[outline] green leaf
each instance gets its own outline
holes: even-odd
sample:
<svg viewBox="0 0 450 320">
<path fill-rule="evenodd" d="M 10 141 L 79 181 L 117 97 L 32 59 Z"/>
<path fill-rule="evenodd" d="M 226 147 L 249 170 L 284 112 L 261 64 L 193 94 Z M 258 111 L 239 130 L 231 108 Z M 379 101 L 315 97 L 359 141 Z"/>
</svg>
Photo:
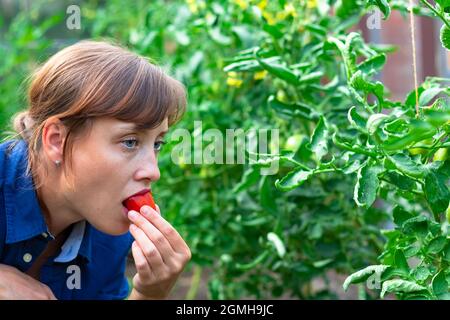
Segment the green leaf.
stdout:
<svg viewBox="0 0 450 320">
<path fill-rule="evenodd" d="M 391 156 L 386 156 L 386 167 L 391 167 L 391 164 L 397 169 L 401 172 L 409 176 L 417 178 L 422 178 L 425 174 L 425 170 L 422 165 L 415 162 L 408 156 L 402 153 L 398 153 Z"/>
<path fill-rule="evenodd" d="M 440 271 L 433 277 L 431 286 L 433 291 L 433 294 L 439 299 L 446 300 L 450 299 L 449 288 L 449 284 L 446 279 L 445 269 Z"/>
<path fill-rule="evenodd" d="M 402 250 L 401 249 L 397 249 L 394 254 L 394 261 L 396 268 L 397 268 L 401 270 L 407 274 L 409 273 L 409 266 L 406 259 L 404 254 Z"/>
<path fill-rule="evenodd" d="M 409 191 L 415 189 L 416 183 L 416 182 L 407 176 L 403 175 L 400 174 L 394 171 L 389 171 L 385 176 L 385 178 L 388 178 L 389 182 L 397 187 L 402 190 Z"/>
<path fill-rule="evenodd" d="M 277 207 L 273 190 L 273 183 L 269 176 L 265 175 L 262 179 L 261 181 L 260 192 L 260 202 L 261 206 L 269 212 L 274 214 L 277 213 Z"/>
<path fill-rule="evenodd" d="M 324 73 L 320 71 L 316 71 L 318 72 L 314 72 L 304 75 L 302 75 L 299 80 L 300 83 L 302 84 L 306 84 L 314 82 L 318 82 L 323 77 Z"/>
<path fill-rule="evenodd" d="M 420 94 L 419 99 L 419 105 L 421 106 L 425 106 L 436 96 L 440 93 L 445 90 L 444 88 L 434 87 L 435 88 L 431 88 L 427 89 Z"/>
<path fill-rule="evenodd" d="M 426 198 L 434 214 L 439 214 L 445 211 L 449 205 L 450 193 L 449 189 L 446 185 L 446 177 L 440 173 L 436 173 L 431 171 L 426 175 L 425 180 L 425 185 L 424 190 Z"/>
<path fill-rule="evenodd" d="M 443 259 L 448 262 L 450 262 L 450 243 L 449 241 L 444 249 L 444 254 Z"/>
<path fill-rule="evenodd" d="M 366 75 L 361 72 L 361 70 L 357 70 L 351 77 L 349 82 L 350 86 L 356 90 L 360 90 L 368 94 L 373 93 L 378 99 L 382 104 L 384 100 L 384 87 L 382 83 L 378 81 L 374 83 L 366 80 Z M 364 101 L 359 97 L 355 96 L 360 102 L 364 103 Z"/>
<path fill-rule="evenodd" d="M 304 183 L 313 173 L 313 171 L 307 171 L 300 167 L 299 167 L 291 171 L 290 172 L 280 180 L 281 179 L 277 179 L 275 183 L 275 186 L 282 191 L 289 191 L 298 187 Z"/>
<path fill-rule="evenodd" d="M 411 108 L 415 108 L 416 104 L 416 90 L 413 90 L 409 92 L 405 101 L 405 106 L 407 106 Z M 418 95 L 420 98 L 421 93 L 425 90 L 422 86 L 419 86 L 417 90 Z"/>
<path fill-rule="evenodd" d="M 440 39 L 442 46 L 448 50 L 450 50 L 450 28 L 446 25 L 445 24 L 441 27 L 440 32 Z"/>
<path fill-rule="evenodd" d="M 417 216 L 412 218 L 411 218 L 404 222 L 402 226 L 402 229 L 404 233 L 409 235 L 413 235 L 419 238 L 425 238 L 429 231 L 428 228 L 428 220 L 426 217 L 422 216 Z"/>
<path fill-rule="evenodd" d="M 357 13 L 359 4 L 356 0 L 337 0 L 335 4 L 335 9 L 336 15 L 342 19 L 345 19 L 352 15 Z"/>
<path fill-rule="evenodd" d="M 358 128 L 365 128 L 367 120 L 360 115 L 356 110 L 356 106 L 352 106 L 349 110 L 347 114 L 347 118 L 351 125 L 352 125 Z"/>
<path fill-rule="evenodd" d="M 257 60 L 242 60 L 244 61 L 240 61 L 232 63 L 228 65 L 223 69 L 225 72 L 238 71 L 257 71 L 261 70 L 261 68 Z"/>
<path fill-rule="evenodd" d="M 436 254 L 442 251 L 444 248 L 447 242 L 446 237 L 444 236 L 439 236 L 430 241 L 430 242 L 427 247 L 427 252 L 430 254 Z"/>
<path fill-rule="evenodd" d="M 381 277 L 384 271 L 390 267 L 387 265 L 373 265 L 367 267 L 348 276 L 344 282 L 343 287 L 343 288 L 345 292 L 348 288 L 350 284 L 352 284 L 359 283 L 364 281 L 370 276 L 375 273 Z"/>
<path fill-rule="evenodd" d="M 432 124 L 435 128 L 439 128 L 444 125 L 450 121 L 450 104 L 448 109 L 443 111 L 434 110 L 430 109 L 425 112 L 425 116 L 427 123 Z M 439 101 L 440 99 L 436 100 Z"/>
<path fill-rule="evenodd" d="M 214 41 L 221 45 L 227 46 L 231 44 L 232 42 L 232 38 L 221 33 L 220 29 L 218 28 L 213 28 L 209 30 L 209 34 L 213 41 Z"/>
<path fill-rule="evenodd" d="M 385 294 L 388 293 L 397 292 L 395 293 L 401 292 L 406 293 L 415 292 L 419 291 L 426 290 L 426 288 L 414 282 L 398 279 L 394 279 L 392 280 L 388 280 L 384 282 L 383 281 L 382 290 L 380 296 L 382 298 L 384 298 Z"/>
<path fill-rule="evenodd" d="M 277 26 L 278 25 L 274 25 L 264 24 L 263 26 L 263 30 L 275 38 L 278 39 L 282 38 L 284 34 L 283 34 Z"/>
<path fill-rule="evenodd" d="M 382 53 L 369 58 L 364 61 L 357 66 L 358 69 L 367 74 L 373 74 L 380 70 L 386 62 L 386 55 Z"/>
<path fill-rule="evenodd" d="M 375 200 L 377 195 L 379 184 L 378 173 L 382 172 L 382 168 L 378 166 L 373 166 L 367 163 L 357 171 L 357 181 L 354 190 L 354 200 L 358 206 L 361 206 L 367 208 L 371 206 Z"/>
<path fill-rule="evenodd" d="M 389 117 L 388 115 L 380 113 L 378 113 L 370 116 L 367 122 L 366 129 L 368 130 L 369 134 L 373 135 L 376 131 L 382 122 L 386 121 Z"/>
<path fill-rule="evenodd" d="M 391 10 L 389 4 L 387 0 L 368 0 L 368 2 L 369 4 L 377 6 L 380 10 L 383 13 L 384 17 L 383 19 L 385 20 L 389 17 Z"/>
<path fill-rule="evenodd" d="M 237 263 L 235 267 L 238 269 L 243 270 L 249 270 L 254 268 L 258 265 L 262 263 L 269 257 L 270 253 L 268 250 L 265 250 L 259 255 L 251 262 L 245 264 Z"/>
<path fill-rule="evenodd" d="M 431 274 L 430 270 L 426 267 L 422 266 L 418 267 L 417 268 L 414 272 L 414 277 L 419 281 L 425 281 Z"/>
<path fill-rule="evenodd" d="M 315 261 L 313 264 L 314 267 L 317 268 L 321 268 L 325 266 L 330 264 L 330 263 L 334 261 L 334 259 L 325 259 L 323 260 Z"/>
<path fill-rule="evenodd" d="M 304 25 L 305 29 L 306 29 L 312 33 L 320 37 L 321 38 L 326 36 L 327 34 L 327 29 L 317 24 L 307 23 Z"/>
<path fill-rule="evenodd" d="M 393 210 L 393 216 L 395 224 L 401 227 L 405 221 L 406 221 L 414 217 L 414 215 L 408 212 L 401 207 L 402 206 L 397 205 Z"/>
<path fill-rule="evenodd" d="M 269 232 L 267 235 L 267 239 L 275 248 L 279 257 L 281 258 L 285 255 L 286 251 L 285 247 L 282 241 L 277 234 L 273 233 L 274 232 Z"/>
<path fill-rule="evenodd" d="M 320 115 L 319 121 L 315 129 L 311 138 L 310 145 L 310 149 L 315 153 L 317 160 L 321 160 L 324 155 L 328 152 L 327 142 L 329 134 L 328 126 L 324 117 Z"/>
<path fill-rule="evenodd" d="M 290 104 L 284 103 L 278 100 L 272 95 L 268 99 L 268 105 L 272 108 L 277 112 L 284 115 L 291 117 L 296 117 L 308 120 L 314 120 L 319 118 L 319 114 L 309 106 L 303 103 Z"/>
<path fill-rule="evenodd" d="M 287 67 L 286 66 L 274 61 L 273 59 L 260 59 L 257 55 L 257 59 L 259 63 L 263 68 L 276 77 L 286 81 L 287 82 L 291 84 L 296 86 L 300 85 L 300 82 L 298 76 L 291 70 Z"/>
<path fill-rule="evenodd" d="M 398 137 L 394 136 L 390 137 L 385 141 L 383 142 L 382 146 L 385 151 L 390 152 L 398 151 L 403 150 L 417 142 L 433 137 L 437 131 L 435 127 L 429 123 L 421 120 L 412 119 L 408 125 L 408 129 L 406 133 L 402 137 Z"/>
<path fill-rule="evenodd" d="M 242 178 L 241 182 L 240 182 L 233 188 L 232 192 L 234 193 L 238 193 L 246 189 L 247 189 L 258 182 L 261 176 L 260 171 L 256 168 L 252 166 L 246 170 Z"/>
<path fill-rule="evenodd" d="M 388 122 L 382 127 L 382 132 L 388 136 L 392 136 L 403 137 L 406 132 L 407 132 L 408 128 L 408 124 L 405 119 L 399 118 L 396 119 Z"/>
</svg>

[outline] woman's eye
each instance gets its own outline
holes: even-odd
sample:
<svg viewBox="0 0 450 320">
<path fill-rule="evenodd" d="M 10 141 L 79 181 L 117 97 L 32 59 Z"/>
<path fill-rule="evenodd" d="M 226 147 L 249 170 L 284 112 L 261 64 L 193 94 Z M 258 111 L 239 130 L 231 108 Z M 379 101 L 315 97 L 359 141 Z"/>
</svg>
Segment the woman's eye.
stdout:
<svg viewBox="0 0 450 320">
<path fill-rule="evenodd" d="M 137 145 L 138 142 L 137 139 L 131 138 L 132 139 L 127 139 L 122 141 L 123 145 L 128 149 L 134 149 Z"/>
<path fill-rule="evenodd" d="M 155 141 L 154 148 L 156 151 L 160 151 L 163 146 L 166 142 L 164 141 L 157 141 L 156 143 Z"/>
</svg>

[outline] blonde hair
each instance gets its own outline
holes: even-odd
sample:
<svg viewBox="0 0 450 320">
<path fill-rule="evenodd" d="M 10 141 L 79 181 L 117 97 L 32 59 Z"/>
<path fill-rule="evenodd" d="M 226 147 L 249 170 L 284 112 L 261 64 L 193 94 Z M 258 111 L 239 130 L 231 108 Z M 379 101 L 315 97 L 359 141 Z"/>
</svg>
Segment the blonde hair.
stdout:
<svg viewBox="0 0 450 320">
<path fill-rule="evenodd" d="M 46 120 L 51 117 L 57 117 L 68 130 L 64 145 L 63 163 L 72 156 L 73 139 L 90 128 L 95 118 L 106 116 L 133 123 L 143 130 L 156 127 L 167 117 L 169 121 L 169 125 L 173 125 L 184 114 L 186 106 L 186 92 L 184 86 L 146 58 L 138 55 L 118 45 L 103 41 L 81 41 L 56 53 L 34 73 L 28 93 L 29 109 L 16 114 L 13 118 L 12 125 L 17 136 L 28 143 L 28 160 L 27 173 L 32 173 L 35 180 L 35 187 L 39 188 L 43 182 L 37 180 L 37 166 L 41 164 L 38 157 L 42 146 L 42 131 Z"/>
</svg>

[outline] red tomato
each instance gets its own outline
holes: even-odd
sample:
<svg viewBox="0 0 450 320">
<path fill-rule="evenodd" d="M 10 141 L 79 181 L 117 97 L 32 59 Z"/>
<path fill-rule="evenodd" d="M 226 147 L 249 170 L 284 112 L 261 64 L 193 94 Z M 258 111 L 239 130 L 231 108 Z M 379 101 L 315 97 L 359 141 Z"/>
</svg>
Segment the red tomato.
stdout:
<svg viewBox="0 0 450 320">
<path fill-rule="evenodd" d="M 151 192 L 147 193 L 133 196 L 127 199 L 124 204 L 128 210 L 133 210 L 139 212 L 140 212 L 140 208 L 145 205 L 149 205 L 151 207 L 155 210 L 156 210 L 155 202 L 154 201 Z"/>
</svg>

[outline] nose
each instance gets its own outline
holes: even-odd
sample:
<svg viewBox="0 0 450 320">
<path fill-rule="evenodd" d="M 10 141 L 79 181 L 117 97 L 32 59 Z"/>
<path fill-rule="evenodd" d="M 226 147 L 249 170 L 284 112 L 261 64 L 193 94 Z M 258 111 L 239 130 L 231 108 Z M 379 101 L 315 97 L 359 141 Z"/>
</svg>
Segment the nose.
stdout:
<svg viewBox="0 0 450 320">
<path fill-rule="evenodd" d="M 153 154 L 148 157 L 143 158 L 139 163 L 138 168 L 135 173 L 135 178 L 137 181 L 146 180 L 146 184 L 149 184 L 150 182 L 154 182 L 160 179 L 160 172 L 156 156 L 154 152 L 151 153 Z"/>
</svg>

